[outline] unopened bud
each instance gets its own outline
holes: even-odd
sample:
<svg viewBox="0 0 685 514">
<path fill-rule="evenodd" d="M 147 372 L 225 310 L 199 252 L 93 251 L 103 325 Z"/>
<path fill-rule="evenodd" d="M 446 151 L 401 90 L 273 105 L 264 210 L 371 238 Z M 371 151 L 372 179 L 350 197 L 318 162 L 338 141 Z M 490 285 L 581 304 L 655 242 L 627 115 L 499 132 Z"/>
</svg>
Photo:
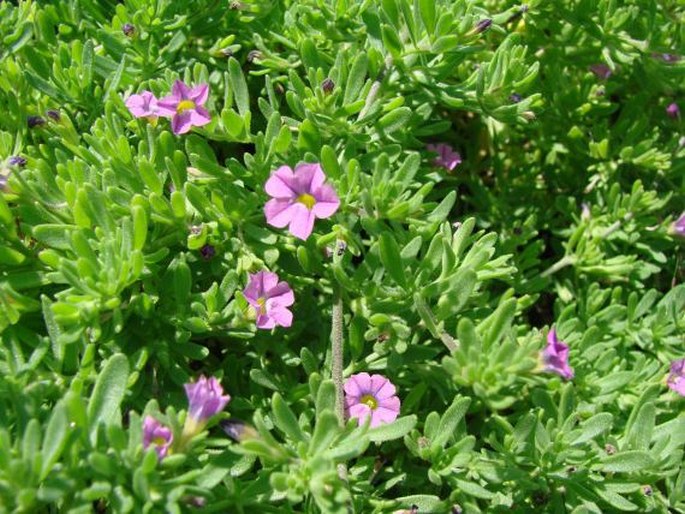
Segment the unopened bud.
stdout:
<svg viewBox="0 0 685 514">
<path fill-rule="evenodd" d="M 331 78 L 327 78 L 322 82 L 321 87 L 323 91 L 323 92 L 328 94 L 332 92 L 335 86 L 335 84 Z"/>
<path fill-rule="evenodd" d="M 256 60 L 257 60 L 261 59 L 262 55 L 262 53 L 258 50 L 253 50 L 248 53 L 247 58 L 247 62 L 252 63 Z"/>
<path fill-rule="evenodd" d="M 51 109 L 46 111 L 46 116 L 53 121 L 58 122 L 61 120 L 61 115 L 59 111 L 54 109 Z"/>
<path fill-rule="evenodd" d="M 210 244 L 205 244 L 200 250 L 200 252 L 202 256 L 205 260 L 209 260 L 214 257 L 214 256 L 216 252 L 215 247 Z"/>
<path fill-rule="evenodd" d="M 258 435 L 255 429 L 241 420 L 234 418 L 231 418 L 220 422 L 221 427 L 230 438 L 237 442 L 241 442 L 250 439 L 254 439 L 258 437 Z"/>
<path fill-rule="evenodd" d="M 24 157 L 20 156 L 12 156 L 8 159 L 8 163 L 11 167 L 12 166 L 22 167 L 26 165 L 27 161 Z"/>
</svg>

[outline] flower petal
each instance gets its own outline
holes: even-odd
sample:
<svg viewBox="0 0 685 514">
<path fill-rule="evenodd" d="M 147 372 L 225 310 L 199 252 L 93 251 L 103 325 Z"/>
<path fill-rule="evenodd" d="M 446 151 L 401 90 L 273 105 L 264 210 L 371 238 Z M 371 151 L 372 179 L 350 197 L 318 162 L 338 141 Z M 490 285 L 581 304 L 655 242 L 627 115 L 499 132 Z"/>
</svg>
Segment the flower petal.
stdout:
<svg viewBox="0 0 685 514">
<path fill-rule="evenodd" d="M 173 116 L 171 126 L 172 130 L 174 134 L 179 135 L 189 132 L 192 127 L 191 116 L 190 110 L 185 112 L 179 113 Z"/>
<path fill-rule="evenodd" d="M 371 427 L 375 427 L 384 424 L 390 423 L 394 421 L 398 416 L 399 410 L 394 410 L 388 409 L 381 407 L 379 407 L 373 411 L 372 418 Z"/>
<path fill-rule="evenodd" d="M 319 163 L 301 163 L 296 166 L 295 173 L 299 186 L 298 193 L 311 193 L 318 189 L 325 182 L 326 177 Z"/>
<path fill-rule="evenodd" d="M 209 84 L 200 84 L 189 90 L 188 97 L 192 100 L 198 105 L 203 105 L 207 101 L 209 92 Z"/>
<path fill-rule="evenodd" d="M 259 307 L 258 306 L 257 300 L 264 295 L 262 287 L 262 281 L 260 275 L 262 272 L 257 273 L 249 275 L 249 281 L 247 287 L 244 289 L 243 294 L 250 304 L 255 307 Z"/>
<path fill-rule="evenodd" d="M 264 207 L 265 216 L 268 224 L 277 228 L 283 228 L 291 222 L 297 210 L 296 207 L 298 205 L 287 200 L 278 199 L 274 198 L 266 203 Z"/>
<path fill-rule="evenodd" d="M 269 312 L 265 314 L 260 314 L 257 316 L 256 323 L 257 328 L 264 329 L 270 329 L 274 328 L 276 324 L 275 320 L 271 316 Z"/>
<path fill-rule="evenodd" d="M 292 324 L 293 316 L 291 311 L 284 307 L 276 306 L 269 311 L 269 314 L 276 324 L 286 328 L 290 327 Z"/>
<path fill-rule="evenodd" d="M 203 126 L 209 124 L 211 121 L 211 117 L 207 111 L 202 107 L 198 106 L 193 110 L 189 111 L 190 115 L 191 124 L 194 126 Z"/>
<path fill-rule="evenodd" d="M 369 374 L 365 372 L 362 372 L 351 376 L 350 379 L 355 381 L 362 395 L 371 393 L 371 378 Z"/>
<path fill-rule="evenodd" d="M 280 199 L 293 199 L 297 197 L 297 194 L 294 189 L 295 180 L 291 168 L 287 166 L 281 166 L 270 176 L 265 185 L 265 191 L 269 196 Z"/>
<path fill-rule="evenodd" d="M 344 383 L 343 388 L 346 394 L 346 403 L 349 402 L 348 406 L 358 402 L 360 397 L 364 394 L 354 376 L 347 379 Z"/>
<path fill-rule="evenodd" d="M 272 305 L 286 307 L 292 305 L 294 302 L 294 294 L 289 285 L 285 282 L 280 282 L 278 285 L 267 290 L 266 297 L 268 298 L 267 303 Z"/>
<path fill-rule="evenodd" d="M 380 402 L 393 396 L 396 394 L 396 389 L 394 385 L 390 381 L 386 379 L 380 388 L 374 395 L 379 402 Z"/>
<path fill-rule="evenodd" d="M 357 418 L 360 426 L 365 422 L 366 418 L 371 415 L 371 409 L 365 404 L 359 403 L 354 405 L 349 408 L 349 414 L 350 418 Z"/>
<path fill-rule="evenodd" d="M 309 210 L 306 206 L 300 203 L 295 203 L 291 221 L 289 225 L 289 230 L 292 235 L 302 240 L 306 240 L 312 232 L 315 220 L 314 212 Z"/>
<path fill-rule="evenodd" d="M 189 99 L 190 89 L 185 83 L 177 79 L 172 86 L 172 95 L 176 97 L 177 100 Z"/>
</svg>

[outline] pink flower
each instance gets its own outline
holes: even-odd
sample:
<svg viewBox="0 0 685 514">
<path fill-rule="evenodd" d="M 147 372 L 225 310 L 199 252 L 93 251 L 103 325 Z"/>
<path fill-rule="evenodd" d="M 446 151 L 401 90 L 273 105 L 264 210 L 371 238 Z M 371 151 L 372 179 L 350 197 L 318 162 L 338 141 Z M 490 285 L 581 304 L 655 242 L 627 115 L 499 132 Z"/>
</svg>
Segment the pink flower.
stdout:
<svg viewBox="0 0 685 514">
<path fill-rule="evenodd" d="M 391 423 L 397 418 L 400 408 L 400 401 L 396 394 L 396 388 L 388 379 L 381 375 L 377 374 L 372 375 L 362 372 L 349 377 L 344 384 L 346 413 L 351 418 L 357 418 L 359 425 L 363 424 L 370 415 L 370 427 L 376 427 L 385 423 Z"/>
<path fill-rule="evenodd" d="M 280 281 L 276 273 L 261 271 L 255 274 L 250 274 L 250 280 L 243 293 L 247 301 L 255 310 L 257 314 L 256 323 L 257 328 L 264 329 L 270 329 L 276 326 L 291 327 L 293 315 L 288 309 L 294 302 L 294 295 L 289 285 L 284 281 Z"/>
<path fill-rule="evenodd" d="M 569 347 L 563 342 L 558 340 L 555 329 L 553 327 L 549 332 L 547 338 L 547 347 L 542 351 L 541 356 L 544 366 L 545 371 L 559 374 L 566 379 L 570 379 L 574 377 L 573 369 L 568 365 Z"/>
<path fill-rule="evenodd" d="M 674 119 L 678 118 L 680 114 L 680 110 L 678 104 L 674 102 L 673 102 L 666 107 L 666 112 L 668 116 Z"/>
<path fill-rule="evenodd" d="M 685 396 L 685 359 L 673 361 L 670 367 L 670 372 L 667 381 L 668 387 L 682 396 Z"/>
<path fill-rule="evenodd" d="M 436 158 L 433 160 L 433 164 L 438 167 L 444 167 L 448 172 L 452 170 L 463 161 L 459 153 L 454 151 L 452 147 L 444 143 L 439 143 L 437 144 L 429 144 L 426 146 L 427 150 L 438 154 Z"/>
<path fill-rule="evenodd" d="M 593 64 L 593 65 L 589 66 L 589 70 L 594 73 L 597 78 L 601 80 L 606 80 L 612 75 L 612 71 L 610 67 L 603 63 Z"/>
<path fill-rule="evenodd" d="M 176 79 L 172 87 L 172 94 L 158 101 L 158 106 L 163 115 L 172 117 L 171 127 L 173 132 L 178 135 L 186 133 L 190 130 L 192 126 L 203 126 L 211 122 L 211 118 L 209 114 L 203 106 L 208 99 L 209 87 L 207 84 L 201 84 L 193 88 L 191 88 L 181 81 Z"/>
<path fill-rule="evenodd" d="M 272 173 L 265 185 L 265 189 L 268 195 L 272 197 L 265 205 L 264 210 L 268 224 L 281 229 L 288 224 L 290 233 L 299 239 L 306 240 L 312 232 L 315 218 L 327 218 L 333 215 L 339 207 L 340 201 L 333 187 L 325 183 L 326 177 L 319 163 L 302 163 L 297 165 L 294 172 L 289 166 L 282 166 Z"/>
<path fill-rule="evenodd" d="M 166 456 L 173 441 L 173 435 L 170 429 L 163 425 L 161 423 L 151 416 L 146 416 L 143 423 L 143 448 L 146 449 L 151 445 L 153 445 L 160 461 Z"/>
<path fill-rule="evenodd" d="M 152 124 L 156 123 L 158 116 L 162 115 L 158 105 L 158 101 L 152 92 L 148 91 L 144 91 L 140 94 L 135 94 L 128 97 L 125 103 L 126 106 L 134 117 L 139 118 L 147 118 Z"/>
<path fill-rule="evenodd" d="M 223 389 L 220 383 L 216 378 L 212 377 L 208 379 L 202 374 L 197 382 L 185 384 L 184 388 L 189 402 L 188 416 L 198 423 L 204 423 L 210 418 L 223 410 L 226 405 L 230 400 L 230 395 L 223 395 Z"/>
</svg>

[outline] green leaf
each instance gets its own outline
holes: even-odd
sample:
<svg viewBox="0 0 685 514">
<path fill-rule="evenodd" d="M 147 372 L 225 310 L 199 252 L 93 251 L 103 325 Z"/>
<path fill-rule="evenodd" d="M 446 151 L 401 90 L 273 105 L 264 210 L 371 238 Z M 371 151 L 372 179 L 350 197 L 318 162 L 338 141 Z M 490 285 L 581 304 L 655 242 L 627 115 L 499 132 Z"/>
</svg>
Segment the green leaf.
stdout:
<svg viewBox="0 0 685 514">
<path fill-rule="evenodd" d="M 407 434 L 413 429 L 417 421 L 416 414 L 399 418 L 392 423 L 386 424 L 370 429 L 368 433 L 370 441 L 375 442 L 381 442 L 393 440 L 404 437 Z"/>
<path fill-rule="evenodd" d="M 311 455 L 315 455 L 327 451 L 331 443 L 338 435 L 341 429 L 337 416 L 330 410 L 324 410 L 317 418 L 313 435 L 309 446 Z"/>
<path fill-rule="evenodd" d="M 45 479 L 47 475 L 56 463 L 64 448 L 66 441 L 68 426 L 68 417 L 64 403 L 61 401 L 55 405 L 52 412 L 46 429 L 42 447 L 42 461 L 41 480 Z"/>
<path fill-rule="evenodd" d="M 327 409 L 334 408 L 336 397 L 336 391 L 333 382 L 329 380 L 324 380 L 319 386 L 316 399 L 316 407 L 317 413 L 321 413 Z"/>
<path fill-rule="evenodd" d="M 385 133 L 390 134 L 401 129 L 406 129 L 409 121 L 412 115 L 412 110 L 408 107 L 399 107 L 384 115 L 377 123 L 377 128 Z"/>
<path fill-rule="evenodd" d="M 343 100 L 343 104 L 346 105 L 351 103 L 357 100 L 360 92 L 364 84 L 368 66 L 368 59 L 366 53 L 360 53 L 355 60 L 350 70 L 345 87 L 345 91 Z"/>
<path fill-rule="evenodd" d="M 471 402 L 471 398 L 465 398 L 458 396 L 454 400 L 450 407 L 444 413 L 440 421 L 436 436 L 431 445 L 434 448 L 444 448 L 450 437 L 454 435 L 456 429 L 459 423 L 464 417 Z"/>
<path fill-rule="evenodd" d="M 653 462 L 649 454 L 641 451 L 628 451 L 609 456 L 603 459 L 597 466 L 601 471 L 606 472 L 629 473 L 641 471 L 646 472 L 652 467 Z"/>
<path fill-rule="evenodd" d="M 133 224 L 133 250 L 143 250 L 147 236 L 148 225 L 147 216 L 145 209 L 139 206 L 132 206 Z"/>
<path fill-rule="evenodd" d="M 379 241 L 380 257 L 385 268 L 396 283 L 397 282 L 402 288 L 407 289 L 407 281 L 401 256 L 399 247 L 393 236 L 388 232 L 383 232 L 380 237 Z"/>
<path fill-rule="evenodd" d="M 613 422 L 613 416 L 609 413 L 603 412 L 595 415 L 583 422 L 578 430 L 573 432 L 574 433 L 579 432 L 577 436 L 572 440 L 571 444 L 576 445 L 586 442 L 594 438 L 598 435 L 609 430 Z"/>
<path fill-rule="evenodd" d="M 653 402 L 649 402 L 642 405 L 633 423 L 630 427 L 627 436 L 629 447 L 638 450 L 648 450 L 654 429 L 656 417 L 656 408 Z"/>
<path fill-rule="evenodd" d="M 127 357 L 122 354 L 114 354 L 105 364 L 96 381 L 94 389 L 88 405 L 87 410 L 91 441 L 95 442 L 98 427 L 101 423 L 108 424 L 119 421 L 119 407 L 124 397 L 129 373 L 129 365 Z"/>
<path fill-rule="evenodd" d="M 231 56 L 228 63 L 229 78 L 233 93 L 236 105 L 240 114 L 243 118 L 250 112 L 249 95 L 247 84 L 242 70 L 238 61 Z"/>
<path fill-rule="evenodd" d="M 300 427 L 294 414 L 278 392 L 275 392 L 272 398 L 272 411 L 274 415 L 274 423 L 281 431 L 294 441 L 304 441 L 306 440 L 305 436 Z"/>
<path fill-rule="evenodd" d="M 430 37 L 433 35 L 435 28 L 436 11 L 435 8 L 435 0 L 419 0 L 419 9 L 421 18 L 428 33 Z"/>
</svg>

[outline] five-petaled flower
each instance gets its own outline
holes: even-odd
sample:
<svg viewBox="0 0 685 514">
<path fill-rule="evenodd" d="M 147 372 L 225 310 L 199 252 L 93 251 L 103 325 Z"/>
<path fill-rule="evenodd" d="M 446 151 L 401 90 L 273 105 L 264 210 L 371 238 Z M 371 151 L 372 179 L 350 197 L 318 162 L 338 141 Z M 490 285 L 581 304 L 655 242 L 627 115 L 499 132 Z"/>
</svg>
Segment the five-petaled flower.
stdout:
<svg viewBox="0 0 685 514">
<path fill-rule="evenodd" d="M 436 144 L 429 144 L 426 146 L 427 150 L 437 154 L 437 155 L 433 161 L 433 164 L 438 167 L 442 167 L 448 171 L 451 171 L 462 162 L 461 155 L 453 150 L 453 149 L 450 145 L 443 143 Z"/>
<path fill-rule="evenodd" d="M 145 118 L 153 125 L 157 123 L 157 118 L 161 115 L 157 99 L 151 91 L 144 91 L 140 94 L 135 94 L 128 97 L 125 103 L 126 106 L 134 117 L 141 118 Z"/>
<path fill-rule="evenodd" d="M 574 370 L 568 365 L 569 349 L 568 345 L 561 341 L 557 337 L 556 331 L 553 327 L 548 333 L 547 340 L 547 346 L 541 353 L 541 357 L 545 371 L 559 374 L 566 379 L 570 379 L 574 377 Z"/>
<path fill-rule="evenodd" d="M 682 396 L 685 396 L 685 359 L 681 359 L 672 362 L 669 375 L 667 379 L 667 386 L 671 389 Z"/>
<path fill-rule="evenodd" d="M 172 116 L 171 127 L 173 132 L 178 135 L 189 132 L 192 126 L 203 126 L 211 122 L 211 117 L 207 111 L 203 106 L 207 101 L 209 93 L 209 88 L 208 84 L 201 84 L 192 88 L 188 86 L 180 80 L 176 80 L 172 87 L 172 94 L 163 98 L 158 101 L 158 107 L 164 116 Z"/>
<path fill-rule="evenodd" d="M 400 401 L 396 394 L 396 387 L 386 378 L 380 374 L 369 375 L 365 372 L 351 375 L 344 383 L 345 399 L 345 407 L 348 417 L 357 419 L 360 426 L 370 417 L 370 427 L 375 427 L 385 423 L 393 422 L 398 416 L 400 409 Z"/>
<path fill-rule="evenodd" d="M 160 461 L 167 455 L 173 440 L 173 435 L 171 430 L 151 416 L 146 416 L 143 422 L 143 448 L 146 449 L 152 445 L 153 445 Z"/>
<path fill-rule="evenodd" d="M 243 293 L 244 297 L 255 310 L 256 314 L 256 327 L 262 329 L 270 329 L 276 326 L 291 327 L 293 316 L 288 307 L 294 303 L 294 293 L 286 281 L 280 281 L 276 273 L 261 271 L 255 274 L 250 274 L 250 280 Z"/>
<path fill-rule="evenodd" d="M 222 387 L 219 381 L 213 377 L 207 378 L 202 374 L 198 380 L 184 385 L 189 404 L 188 411 L 188 417 L 193 419 L 197 424 L 204 424 L 210 418 L 223 410 L 226 405 L 230 400 L 230 395 L 225 395 Z"/>
<path fill-rule="evenodd" d="M 340 203 L 338 196 L 332 186 L 325 183 L 326 177 L 319 163 L 302 163 L 297 165 L 294 172 L 289 166 L 281 166 L 270 176 L 265 185 L 265 189 L 268 195 L 272 197 L 265 205 L 264 210 L 267 223 L 278 228 L 289 226 L 289 232 L 299 239 L 306 240 L 312 232 L 314 224 L 316 218 L 327 218 L 333 215 L 339 207 Z"/>
</svg>

